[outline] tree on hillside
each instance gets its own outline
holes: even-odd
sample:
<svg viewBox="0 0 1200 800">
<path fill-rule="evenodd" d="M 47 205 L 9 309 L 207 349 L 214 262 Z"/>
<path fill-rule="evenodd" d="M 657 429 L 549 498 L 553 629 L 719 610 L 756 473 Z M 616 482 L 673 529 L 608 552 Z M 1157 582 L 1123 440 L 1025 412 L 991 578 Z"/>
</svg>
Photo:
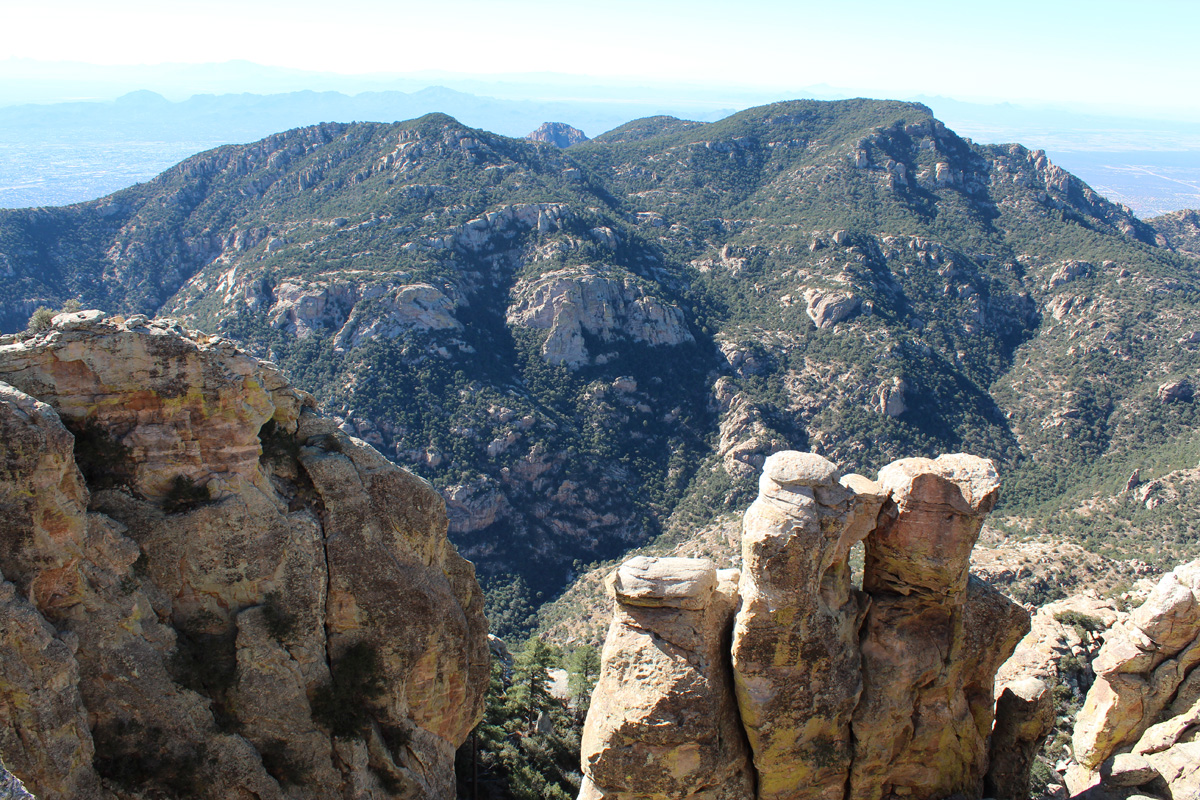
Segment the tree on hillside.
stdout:
<svg viewBox="0 0 1200 800">
<path fill-rule="evenodd" d="M 591 696 L 599 676 L 601 662 L 598 649 L 591 645 L 584 645 L 572 651 L 567 661 L 568 679 L 568 687 L 574 709 L 579 720 L 584 720 L 590 706 Z"/>
</svg>

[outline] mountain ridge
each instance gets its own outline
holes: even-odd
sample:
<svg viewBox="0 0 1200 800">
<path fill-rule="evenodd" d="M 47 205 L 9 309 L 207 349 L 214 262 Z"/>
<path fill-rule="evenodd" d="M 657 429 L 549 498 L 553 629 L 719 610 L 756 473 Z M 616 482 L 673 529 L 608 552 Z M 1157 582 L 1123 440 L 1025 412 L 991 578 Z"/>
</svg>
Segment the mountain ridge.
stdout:
<svg viewBox="0 0 1200 800">
<path fill-rule="evenodd" d="M 196 155 L 146 184 L 66 209 L 0 211 L 0 264 L 13 290 L 0 308 L 3 330 L 20 328 L 34 308 L 76 298 L 116 313 L 161 313 L 238 339 L 287 368 L 354 432 L 434 482 L 447 499 L 453 541 L 493 579 L 520 572 L 534 591 L 556 592 L 577 570 L 571 564 L 611 558 L 665 530 L 700 525 L 717 513 L 749 503 L 760 460 L 777 449 L 811 449 L 863 472 L 901 456 L 969 449 L 996 459 L 1013 491 L 999 512 L 1015 535 L 1038 531 L 1077 538 L 1114 554 L 1176 561 L 1196 546 L 1191 524 L 1164 534 L 1169 505 L 1148 509 L 1120 488 L 1138 464 L 1149 481 L 1193 467 L 1200 452 L 1192 403 L 1159 401 L 1159 385 L 1194 375 L 1199 364 L 1188 325 L 1196 302 L 1196 261 L 1171 250 L 1160 232 L 1026 147 L 976 145 L 956 136 L 919 103 L 790 101 L 752 109 L 712 124 L 646 119 L 564 150 L 467 128 L 442 114 L 399 123 L 324 124 Z M 1190 493 L 1188 480 L 1171 478 L 1175 493 Z M 1097 526 L 1092 509 L 1102 506 L 1110 517 Z"/>
</svg>

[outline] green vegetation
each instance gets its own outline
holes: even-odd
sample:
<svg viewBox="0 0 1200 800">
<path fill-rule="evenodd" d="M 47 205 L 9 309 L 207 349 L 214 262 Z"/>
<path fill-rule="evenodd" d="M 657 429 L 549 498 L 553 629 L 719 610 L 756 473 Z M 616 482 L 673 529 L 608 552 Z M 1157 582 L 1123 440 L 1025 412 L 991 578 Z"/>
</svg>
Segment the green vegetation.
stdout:
<svg viewBox="0 0 1200 800">
<path fill-rule="evenodd" d="M 304 763 L 299 756 L 291 751 L 286 742 L 276 739 L 266 743 L 259 751 L 263 765 L 267 772 L 284 786 L 303 786 L 311 771 L 310 766 Z"/>
<path fill-rule="evenodd" d="M 1062 625 L 1072 627 L 1083 642 L 1089 645 L 1093 642 L 1094 634 L 1104 632 L 1107 628 L 1102 621 L 1095 617 L 1075 610 L 1065 610 L 1056 613 L 1054 619 Z"/>
<path fill-rule="evenodd" d="M 119 719 L 98 726 L 92 731 L 96 749 L 93 764 L 100 776 L 128 790 L 141 792 L 152 791 L 156 797 L 163 791 L 170 797 L 204 797 L 207 784 L 204 773 L 213 765 L 203 745 L 171 743 L 160 728 L 143 726 L 137 719 Z"/>
<path fill-rule="evenodd" d="M 1200 523 L 1185 512 L 1200 501 L 1200 482 L 1185 474 L 1200 464 L 1200 402 L 1161 402 L 1157 385 L 1200 372 L 1200 346 L 1191 339 L 1200 307 L 1200 261 L 1154 244 L 1157 231 L 1019 146 L 979 146 L 952 134 L 916 103 L 849 100 L 778 102 L 705 125 L 660 117 L 636 121 L 565 152 L 470 129 L 441 114 L 393 124 L 320 125 L 211 151 L 103 201 L 60 209 L 0 211 L 0 247 L 16 267 L 0 329 L 21 330 L 32 307 L 74 299 L 118 312 L 180 314 L 188 326 L 225 334 L 272 361 L 363 437 L 449 495 L 454 543 L 479 567 L 496 629 L 518 639 L 534 627 L 533 614 L 578 575 L 576 564 L 607 562 L 662 535 L 685 535 L 745 506 L 756 492 L 752 471 L 727 468 L 782 447 L 810 449 L 865 475 L 896 458 L 966 450 L 995 459 L 1005 487 L 994 519 L 1012 531 L 1070 538 L 1101 554 L 1163 564 L 1200 554 Z M 546 305 L 535 325 L 518 322 L 532 281 L 587 264 L 629 291 L 596 311 L 607 323 L 578 330 L 590 360 L 574 369 L 548 362 L 543 350 L 554 309 Z M 650 304 L 677 311 L 694 343 L 655 346 Z M 299 445 L 268 422 L 260 433 L 264 460 L 283 476 Z M 813 325 L 809 304 L 832 293 L 853 294 L 858 310 L 835 324 Z M 420 284 L 446 298 L 441 311 L 395 304 L 402 288 Z M 1162 487 L 1141 499 L 1123 487 L 1135 468 Z M 883 394 L 903 385 L 903 413 L 884 414 Z M 120 485 L 120 473 L 92 470 L 89 479 Z M 577 283 L 571 303 L 601 302 Z M 1056 586 L 1034 587 L 1029 600 L 1053 597 Z M 411 322 L 444 313 L 436 326 Z"/>
<path fill-rule="evenodd" d="M 489 800 L 570 800 L 577 796 L 581 779 L 579 771 L 579 739 L 583 718 L 549 693 L 549 670 L 561 664 L 561 652 L 536 637 L 530 637 L 515 657 L 510 671 L 498 660 L 493 660 L 485 717 L 457 754 L 456 769 L 460 796 L 485 798 Z"/>
<path fill-rule="evenodd" d="M 180 514 L 187 513 L 211 501 L 211 492 L 207 484 L 197 485 L 192 478 L 182 475 L 177 475 L 165 494 L 162 503 L 163 510 L 169 514 Z"/>
<path fill-rule="evenodd" d="M 280 644 L 285 644 L 291 637 L 295 631 L 298 619 L 296 614 L 288 610 L 286 603 L 281 593 L 273 590 L 265 595 L 263 605 L 263 616 L 269 634 Z"/>
</svg>

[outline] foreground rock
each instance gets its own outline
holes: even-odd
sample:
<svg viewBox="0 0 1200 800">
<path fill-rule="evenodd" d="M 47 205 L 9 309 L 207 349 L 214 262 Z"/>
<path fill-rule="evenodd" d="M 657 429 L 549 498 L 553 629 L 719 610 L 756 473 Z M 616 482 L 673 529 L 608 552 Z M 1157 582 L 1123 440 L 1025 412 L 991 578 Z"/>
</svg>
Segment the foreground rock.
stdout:
<svg viewBox="0 0 1200 800">
<path fill-rule="evenodd" d="M 850 475 L 843 486 L 835 466 L 818 455 L 783 451 L 767 458 L 763 471 L 758 498 L 745 515 L 742 541 L 744 569 L 740 585 L 742 604 L 734 631 L 732 657 L 741 714 L 754 754 L 761 798 L 805 797 L 842 798 L 851 757 L 850 725 L 862 686 L 859 633 L 868 600 L 850 587 L 849 550 L 872 530 L 885 493 L 868 479 Z"/>
<path fill-rule="evenodd" d="M 1162 578 L 1143 604 L 1109 631 L 1108 638 L 1092 665 L 1097 677 L 1078 716 L 1073 738 L 1075 765 L 1067 772 L 1068 786 L 1075 794 L 1096 787 L 1116 789 L 1146 784 L 1161 779 L 1170 798 L 1195 797 L 1200 790 L 1200 703 L 1200 580 L 1200 560 L 1179 567 Z"/>
<path fill-rule="evenodd" d="M 744 517 L 739 609 L 732 630 L 730 667 L 737 697 L 737 717 L 751 748 L 755 789 L 727 777 L 739 773 L 733 753 L 709 746 L 703 757 L 682 743 L 731 717 L 720 695 L 683 685 L 677 676 L 703 668 L 708 687 L 730 679 L 720 674 L 725 661 L 709 649 L 728 635 L 708 612 L 715 573 L 706 561 L 640 558 L 626 563 L 609 580 L 618 601 L 584 738 L 584 769 L 590 780 L 580 798 L 728 798 L 764 800 L 981 797 L 990 765 L 988 742 L 993 733 L 993 688 L 996 671 L 1029 629 L 1028 613 L 968 575 L 969 555 L 985 516 L 997 499 L 998 479 L 990 461 L 963 455 L 898 461 L 881 471 L 878 483 L 858 475 L 841 476 L 834 464 L 815 454 L 780 452 L 765 459 L 759 495 Z M 1035 680 L 1008 688 L 994 737 L 1009 759 L 996 758 L 990 784 L 1014 800 L 1028 794 L 1028 767 L 1053 720 L 1047 685 Z M 664 662 L 679 631 L 703 635 L 706 657 Z M 865 539 L 866 571 L 861 591 L 851 583 L 850 550 Z M 633 615 L 653 613 L 653 624 L 631 625 Z M 698 707 L 710 708 L 710 719 L 694 715 Z"/>
<path fill-rule="evenodd" d="M 984 794 L 998 800 L 1027 800 L 1030 795 L 1030 774 L 1037 752 L 1051 730 L 1055 720 L 1055 709 L 1050 686 L 1036 678 L 1027 678 L 1008 685 L 1000 693 L 997 699 L 995 713 L 995 724 L 991 734 L 988 771 L 985 777 Z"/>
<path fill-rule="evenodd" d="M 645 797 L 738 800 L 752 792 L 751 771 L 725 661 L 726 633 L 736 605 L 736 574 L 720 576 L 710 561 L 700 559 L 639 557 L 627 562 L 610 577 L 607 588 L 615 600 L 614 616 L 602 656 L 602 669 L 585 726 L 582 745 L 585 782 L 580 797 L 628 800 Z"/>
<path fill-rule="evenodd" d="M 875 530 L 867 539 L 863 587 L 872 599 L 862 638 L 864 693 L 854 718 L 855 747 L 850 796 L 870 800 L 893 794 L 940 799 L 958 792 L 978 797 L 987 767 L 987 738 L 991 730 L 994 675 L 1029 629 L 1028 612 L 983 583 L 968 579 L 969 556 L 985 517 L 997 499 L 1000 482 L 990 461 L 956 454 L 930 459 L 903 459 L 882 469 L 878 479 L 891 496 Z"/>
<path fill-rule="evenodd" d="M 333 796 L 431 798 L 452 797 L 454 752 L 481 715 L 488 659 L 481 595 L 472 569 L 445 540 L 445 509 L 433 489 L 314 413 L 306 396 L 288 385 L 278 371 L 219 340 L 139 317 L 114 325 L 87 313 L 60 316 L 45 335 L 0 347 L 0 432 L 4 455 L 0 488 L 0 648 L 0 752 L 7 767 L 39 798 L 123 798 L 162 794 L 201 797 L 316 798 Z"/>
</svg>

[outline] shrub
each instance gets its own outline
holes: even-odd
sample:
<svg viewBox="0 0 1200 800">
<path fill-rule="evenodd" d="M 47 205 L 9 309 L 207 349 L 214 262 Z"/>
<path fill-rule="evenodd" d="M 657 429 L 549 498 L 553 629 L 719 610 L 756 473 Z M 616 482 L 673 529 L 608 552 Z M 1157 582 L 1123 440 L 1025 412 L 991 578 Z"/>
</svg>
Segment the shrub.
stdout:
<svg viewBox="0 0 1200 800">
<path fill-rule="evenodd" d="M 206 783 L 203 778 L 207 755 L 204 745 L 171 742 L 159 727 L 146 728 L 138 720 L 116 720 L 109 723 L 98 725 L 92 733 L 96 748 L 93 762 L 97 772 L 103 777 L 122 787 L 132 790 L 157 788 L 179 797 L 196 797 L 202 794 Z"/>
<path fill-rule="evenodd" d="M 333 666 L 331 681 L 317 689 L 312 700 L 313 719 L 337 737 L 346 739 L 363 738 L 375 715 L 374 701 L 385 691 L 379 668 L 376 646 L 366 642 L 360 642 L 349 647 Z"/>
<path fill-rule="evenodd" d="M 207 485 L 197 485 L 192 479 L 182 475 L 178 475 L 174 479 L 163 500 L 162 509 L 169 514 L 179 514 L 189 512 L 211 500 L 210 490 Z"/>
<path fill-rule="evenodd" d="M 309 765 L 299 760 L 284 740 L 274 739 L 267 742 L 260 750 L 260 756 L 265 770 L 283 786 L 299 786 L 304 784 L 308 777 L 311 770 Z"/>
<path fill-rule="evenodd" d="M 50 328 L 52 320 L 56 313 L 55 311 L 45 306 L 40 306 L 33 312 L 28 321 L 26 329 L 28 333 L 34 334 L 42 332 Z"/>
<path fill-rule="evenodd" d="M 282 462 L 292 460 L 296 460 L 299 456 L 300 447 L 296 439 L 278 426 L 273 418 L 266 422 L 260 429 L 258 435 L 262 450 L 262 460 L 274 462 Z"/>
<path fill-rule="evenodd" d="M 1054 619 L 1061 624 L 1074 628 L 1082 641 L 1090 642 L 1093 634 L 1105 631 L 1106 627 L 1100 619 L 1075 610 L 1064 610 L 1055 614 Z"/>
<path fill-rule="evenodd" d="M 278 642 L 282 644 L 294 633 L 297 617 L 284 606 L 281 594 L 277 591 L 272 591 L 265 596 L 263 606 L 263 614 L 268 633 Z"/>
</svg>

